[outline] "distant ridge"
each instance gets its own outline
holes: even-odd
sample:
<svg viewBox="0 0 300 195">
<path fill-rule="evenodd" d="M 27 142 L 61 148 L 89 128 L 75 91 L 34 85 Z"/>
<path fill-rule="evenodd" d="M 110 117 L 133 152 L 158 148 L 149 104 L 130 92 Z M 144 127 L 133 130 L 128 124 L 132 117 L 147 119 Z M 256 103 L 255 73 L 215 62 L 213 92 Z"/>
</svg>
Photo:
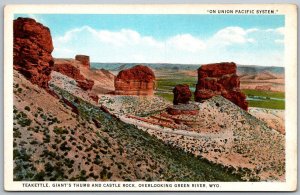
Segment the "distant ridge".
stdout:
<svg viewBox="0 0 300 195">
<path fill-rule="evenodd" d="M 202 65 L 200 64 L 181 64 L 161 63 L 105 63 L 91 62 L 91 67 L 95 69 L 104 69 L 112 71 L 119 71 L 130 68 L 136 65 L 141 64 L 145 65 L 153 69 L 160 70 L 166 69 L 179 70 L 196 70 Z M 242 65 L 240 64 L 236 66 L 238 66 L 238 70 L 239 74 L 256 74 L 263 71 L 277 74 L 281 74 L 284 73 L 284 67 L 269 66 L 251 65 Z"/>
</svg>

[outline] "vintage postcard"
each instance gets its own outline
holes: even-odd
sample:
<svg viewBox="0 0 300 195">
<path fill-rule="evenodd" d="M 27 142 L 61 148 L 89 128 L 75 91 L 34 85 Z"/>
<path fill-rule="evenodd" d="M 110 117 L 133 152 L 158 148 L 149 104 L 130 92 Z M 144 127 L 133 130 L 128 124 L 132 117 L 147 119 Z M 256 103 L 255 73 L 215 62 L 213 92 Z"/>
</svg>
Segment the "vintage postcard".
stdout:
<svg viewBox="0 0 300 195">
<path fill-rule="evenodd" d="M 295 191 L 297 187 L 297 6 L 289 4 L 270 4 L 144 5 L 9 5 L 5 7 L 4 105 L 5 109 L 5 190 L 10 191 Z"/>
</svg>

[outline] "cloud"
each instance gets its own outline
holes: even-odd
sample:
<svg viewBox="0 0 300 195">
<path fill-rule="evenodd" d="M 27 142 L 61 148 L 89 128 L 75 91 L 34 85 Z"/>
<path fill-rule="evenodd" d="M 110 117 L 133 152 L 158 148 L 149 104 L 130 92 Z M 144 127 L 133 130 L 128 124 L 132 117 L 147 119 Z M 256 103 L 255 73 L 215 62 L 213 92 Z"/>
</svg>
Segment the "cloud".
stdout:
<svg viewBox="0 0 300 195">
<path fill-rule="evenodd" d="M 177 35 L 164 40 L 160 41 L 150 36 L 143 36 L 136 31 L 129 29 L 122 29 L 118 31 L 101 30 L 97 30 L 88 26 L 83 26 L 83 27 L 72 29 L 68 31 L 62 36 L 58 36 L 53 38 L 54 46 L 54 56 L 59 57 L 72 57 L 72 55 L 76 55 L 74 48 L 78 48 L 78 52 L 83 52 L 89 54 L 98 51 L 101 53 L 106 53 L 106 60 L 111 61 L 115 60 L 120 61 L 128 59 L 127 61 L 130 62 L 130 57 L 133 60 L 140 60 L 162 62 L 166 60 L 163 54 L 169 51 L 173 53 L 177 51 L 185 52 L 189 53 L 190 52 L 194 53 L 205 49 L 205 42 L 200 39 L 188 34 Z M 101 61 L 101 57 L 98 53 L 95 57 Z M 109 59 L 108 56 L 112 56 L 113 53 L 114 55 L 113 59 Z M 103 55 L 102 60 L 104 60 Z"/>
<path fill-rule="evenodd" d="M 264 31 L 269 32 L 276 33 L 282 35 L 284 35 L 284 29 L 285 31 L 284 27 L 278 27 L 280 28 L 272 29 L 267 29 Z"/>
<path fill-rule="evenodd" d="M 145 36 L 132 29 L 122 29 L 114 31 L 103 29 L 95 29 L 89 26 L 81 26 L 83 27 L 71 29 L 61 36 L 53 37 L 54 48 L 53 57 L 73 57 L 77 54 L 86 54 L 91 56 L 91 60 L 95 62 L 144 62 L 155 63 L 159 62 L 172 63 L 210 63 L 222 61 L 234 61 L 239 64 L 273 65 L 278 66 L 283 66 L 283 52 L 282 43 L 284 36 L 284 28 L 266 29 L 251 28 L 247 29 L 236 26 L 230 26 L 219 30 L 210 36 L 205 38 L 197 37 L 188 33 L 171 36 L 163 40 L 159 40 L 151 36 Z"/>
<path fill-rule="evenodd" d="M 171 48 L 173 48 L 173 47 L 178 50 L 186 51 L 191 52 L 195 52 L 200 51 L 206 48 L 206 46 L 205 42 L 197 38 L 196 38 L 189 34 L 183 34 L 181 35 L 177 35 L 168 39 L 167 42 L 167 46 Z"/>
<path fill-rule="evenodd" d="M 248 30 L 248 31 L 240 27 L 227 27 L 225 28 L 220 30 L 213 36 L 212 40 L 221 44 L 229 45 L 234 44 L 241 44 L 249 42 L 254 42 L 254 39 L 248 38 L 247 37 L 248 34 L 252 32 L 256 32 L 257 30 L 252 29 Z"/>
</svg>

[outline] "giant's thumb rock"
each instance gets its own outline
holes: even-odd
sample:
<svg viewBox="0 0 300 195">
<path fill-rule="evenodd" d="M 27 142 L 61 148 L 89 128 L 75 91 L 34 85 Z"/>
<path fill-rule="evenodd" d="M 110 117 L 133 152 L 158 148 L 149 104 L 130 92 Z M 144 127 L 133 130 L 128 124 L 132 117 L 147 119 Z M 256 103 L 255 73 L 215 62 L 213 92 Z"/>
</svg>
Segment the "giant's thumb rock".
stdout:
<svg viewBox="0 0 300 195">
<path fill-rule="evenodd" d="M 138 65 L 128 69 L 120 71 L 116 78 L 115 79 L 115 94 L 118 95 L 153 95 L 153 91 L 155 86 L 155 77 L 154 73 L 151 69 L 146 66 L 140 65 Z"/>
</svg>

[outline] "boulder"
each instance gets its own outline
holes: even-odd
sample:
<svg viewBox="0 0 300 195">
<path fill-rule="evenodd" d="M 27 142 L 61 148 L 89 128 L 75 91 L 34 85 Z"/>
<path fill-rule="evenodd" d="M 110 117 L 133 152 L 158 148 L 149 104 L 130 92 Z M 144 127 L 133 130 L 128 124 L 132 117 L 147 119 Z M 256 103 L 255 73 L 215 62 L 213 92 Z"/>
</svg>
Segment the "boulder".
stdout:
<svg viewBox="0 0 300 195">
<path fill-rule="evenodd" d="M 76 55 L 75 58 L 75 60 L 80 61 L 82 63 L 83 67 L 89 68 L 90 70 L 90 60 L 89 56 L 83 55 Z"/>
<path fill-rule="evenodd" d="M 128 69 L 120 71 L 116 78 L 114 83 L 115 85 L 115 94 L 118 95 L 153 95 L 153 91 L 155 87 L 155 77 L 154 73 L 151 69 L 146 66 L 140 65 L 138 65 Z"/>
<path fill-rule="evenodd" d="M 195 101 L 201 102 L 212 97 L 217 95 L 221 95 L 246 111 L 248 108 L 248 103 L 246 100 L 246 96 L 240 90 L 240 80 L 236 73 L 237 68 L 235 63 L 231 62 L 229 63 L 224 62 L 220 63 L 203 65 L 198 69 L 198 82 L 196 86 L 195 97 Z"/>
<path fill-rule="evenodd" d="M 190 101 L 192 94 L 190 90 L 188 85 L 186 84 L 178 84 L 180 85 L 176 85 L 173 90 L 174 95 L 173 104 L 175 105 L 182 104 L 186 104 Z"/>
<path fill-rule="evenodd" d="M 50 76 L 54 63 L 53 59 L 51 54 L 53 50 L 52 37 L 49 28 L 48 28 L 37 22 L 33 19 L 27 18 L 20 18 L 15 19 L 13 23 L 13 65 L 14 69 L 18 71 L 34 84 L 35 84 L 49 91 L 48 82 L 51 79 Z"/>
</svg>

